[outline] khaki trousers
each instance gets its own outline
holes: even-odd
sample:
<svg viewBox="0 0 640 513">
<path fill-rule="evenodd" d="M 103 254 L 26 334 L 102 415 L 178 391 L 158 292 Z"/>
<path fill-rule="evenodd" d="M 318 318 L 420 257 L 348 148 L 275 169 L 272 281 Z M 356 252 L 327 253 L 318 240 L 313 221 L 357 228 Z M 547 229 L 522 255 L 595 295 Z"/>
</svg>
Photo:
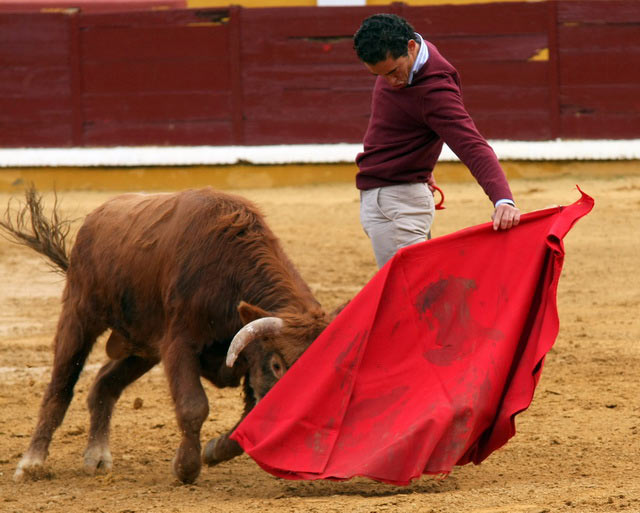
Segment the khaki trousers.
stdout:
<svg viewBox="0 0 640 513">
<path fill-rule="evenodd" d="M 429 236 L 435 210 L 433 194 L 426 183 L 417 183 L 388 186 L 368 190 L 360 191 L 360 213 L 361 223 L 372 244 L 377 264 L 380 269 L 400 248 L 426 240 Z"/>
</svg>

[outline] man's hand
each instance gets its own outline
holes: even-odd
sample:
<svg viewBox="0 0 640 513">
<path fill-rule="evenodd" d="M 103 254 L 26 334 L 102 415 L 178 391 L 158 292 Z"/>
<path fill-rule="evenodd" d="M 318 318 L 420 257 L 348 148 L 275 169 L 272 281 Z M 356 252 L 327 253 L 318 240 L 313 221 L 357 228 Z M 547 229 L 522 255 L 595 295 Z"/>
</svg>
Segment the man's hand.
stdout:
<svg viewBox="0 0 640 513">
<path fill-rule="evenodd" d="M 520 218 L 520 212 L 518 208 L 506 203 L 504 203 L 496 207 L 492 216 L 494 230 L 506 230 L 518 225 Z"/>
</svg>

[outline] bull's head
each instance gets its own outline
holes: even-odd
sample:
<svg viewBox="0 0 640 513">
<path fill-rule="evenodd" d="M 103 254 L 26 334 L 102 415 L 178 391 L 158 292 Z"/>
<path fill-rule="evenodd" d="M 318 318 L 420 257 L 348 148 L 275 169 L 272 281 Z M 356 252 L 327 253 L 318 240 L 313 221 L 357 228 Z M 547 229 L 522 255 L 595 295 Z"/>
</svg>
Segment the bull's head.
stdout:
<svg viewBox="0 0 640 513">
<path fill-rule="evenodd" d="M 229 347 L 226 360 L 227 366 L 232 367 L 243 350 L 249 364 L 250 381 L 257 402 L 266 394 L 320 334 L 328 324 L 329 320 L 325 313 L 319 308 L 303 313 L 281 313 L 277 316 L 256 306 L 241 302 L 238 306 L 238 311 L 244 326 L 235 336 Z"/>
</svg>

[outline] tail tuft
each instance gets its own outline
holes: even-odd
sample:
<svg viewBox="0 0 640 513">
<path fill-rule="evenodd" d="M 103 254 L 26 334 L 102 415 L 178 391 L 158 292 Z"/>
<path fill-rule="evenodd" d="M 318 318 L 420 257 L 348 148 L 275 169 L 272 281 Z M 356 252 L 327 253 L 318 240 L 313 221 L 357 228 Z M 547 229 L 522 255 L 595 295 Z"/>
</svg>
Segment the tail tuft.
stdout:
<svg viewBox="0 0 640 513">
<path fill-rule="evenodd" d="M 54 205 L 49 217 L 45 216 L 42 198 L 32 184 L 25 192 L 26 203 L 14 211 L 9 203 L 3 217 L 0 221 L 0 233 L 8 240 L 31 248 L 45 256 L 51 261 L 50 265 L 54 271 L 65 274 L 69 266 L 69 258 L 66 245 L 66 239 L 71 227 L 71 221 L 59 218 L 57 195 L 55 195 Z"/>
</svg>

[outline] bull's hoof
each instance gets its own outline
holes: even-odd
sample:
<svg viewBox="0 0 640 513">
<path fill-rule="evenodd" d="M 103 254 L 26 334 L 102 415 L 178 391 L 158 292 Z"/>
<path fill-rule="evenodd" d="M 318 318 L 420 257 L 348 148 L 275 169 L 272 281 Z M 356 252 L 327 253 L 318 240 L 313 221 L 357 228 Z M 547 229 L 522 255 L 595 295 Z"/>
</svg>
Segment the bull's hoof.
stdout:
<svg viewBox="0 0 640 513">
<path fill-rule="evenodd" d="M 28 480 L 36 481 L 39 480 L 50 479 L 54 476 L 49 468 L 45 467 L 44 460 L 23 458 L 19 463 L 13 477 L 14 482 L 19 483 Z"/>
<path fill-rule="evenodd" d="M 183 463 L 179 463 L 176 456 L 172 461 L 172 468 L 174 476 L 184 484 L 190 484 L 194 483 L 199 475 L 200 471 L 200 465 L 186 465 Z"/>
<path fill-rule="evenodd" d="M 107 473 L 112 471 L 112 457 L 110 451 L 107 447 L 93 446 L 92 447 L 88 447 L 84 454 L 84 469 L 87 474 L 93 475 L 100 471 Z"/>
<path fill-rule="evenodd" d="M 203 462 L 209 466 L 213 466 L 225 461 L 227 461 L 243 453 L 242 449 L 238 443 L 224 436 L 212 439 L 206 444 L 202 457 Z"/>
<path fill-rule="evenodd" d="M 184 447 L 186 444 L 182 444 L 178 449 L 172 463 L 173 474 L 183 483 L 190 484 L 194 483 L 199 475 L 201 468 L 201 464 L 199 452 L 199 447 L 195 448 Z"/>
<path fill-rule="evenodd" d="M 216 446 L 221 438 L 214 438 L 209 441 L 206 445 L 203 452 L 202 456 L 202 460 L 206 465 L 211 466 L 218 464 L 221 460 L 216 457 Z"/>
</svg>

